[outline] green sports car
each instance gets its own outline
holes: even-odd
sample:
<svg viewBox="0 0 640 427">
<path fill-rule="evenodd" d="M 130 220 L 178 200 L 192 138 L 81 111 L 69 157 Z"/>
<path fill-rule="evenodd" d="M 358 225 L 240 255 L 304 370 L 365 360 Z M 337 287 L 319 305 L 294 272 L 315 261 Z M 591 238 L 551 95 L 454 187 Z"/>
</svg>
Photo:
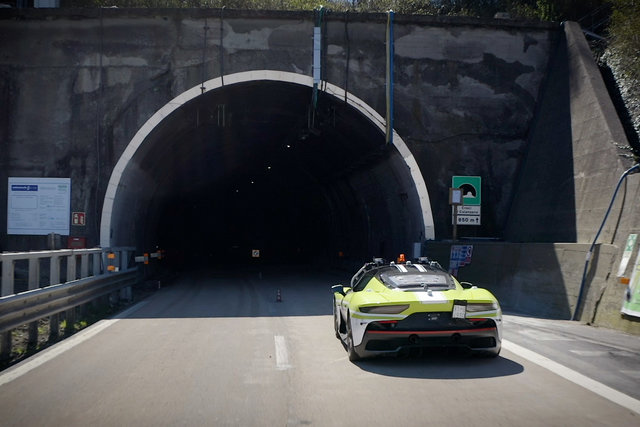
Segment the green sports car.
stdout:
<svg viewBox="0 0 640 427">
<path fill-rule="evenodd" d="M 334 302 L 334 323 L 336 335 L 347 348 L 349 360 L 354 361 L 364 357 L 387 355 L 395 355 L 401 352 L 419 349 L 443 347 L 448 348 L 465 348 L 481 355 L 496 357 L 501 349 L 502 314 L 500 306 L 494 295 L 487 290 L 478 288 L 467 283 L 460 283 L 437 263 L 426 258 L 421 258 L 415 262 L 387 263 L 376 257 L 373 262 L 367 263 L 354 275 L 349 286 L 337 285 L 332 287 Z"/>
</svg>

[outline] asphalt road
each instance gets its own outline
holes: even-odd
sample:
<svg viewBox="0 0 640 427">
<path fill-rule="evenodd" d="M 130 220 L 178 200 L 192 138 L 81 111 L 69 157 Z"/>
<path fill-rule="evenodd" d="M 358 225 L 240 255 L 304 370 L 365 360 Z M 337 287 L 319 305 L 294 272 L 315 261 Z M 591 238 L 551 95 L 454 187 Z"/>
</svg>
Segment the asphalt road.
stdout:
<svg viewBox="0 0 640 427">
<path fill-rule="evenodd" d="M 590 336 L 594 329 L 572 323 L 507 316 L 504 327 L 507 343 L 498 359 L 486 359 L 438 354 L 417 358 L 367 360 L 351 364 L 341 343 L 334 337 L 329 286 L 343 279 L 336 274 L 285 268 L 262 273 L 252 272 L 201 273 L 183 277 L 117 317 L 101 321 L 61 343 L 0 374 L 0 425 L 5 426 L 316 426 L 464 425 L 471 426 L 565 426 L 640 425 L 638 382 L 639 364 L 628 359 L 638 359 L 637 338 L 596 330 L 607 337 Z M 279 289 L 283 301 L 275 301 Z M 599 375 L 590 371 L 596 365 Z"/>
</svg>

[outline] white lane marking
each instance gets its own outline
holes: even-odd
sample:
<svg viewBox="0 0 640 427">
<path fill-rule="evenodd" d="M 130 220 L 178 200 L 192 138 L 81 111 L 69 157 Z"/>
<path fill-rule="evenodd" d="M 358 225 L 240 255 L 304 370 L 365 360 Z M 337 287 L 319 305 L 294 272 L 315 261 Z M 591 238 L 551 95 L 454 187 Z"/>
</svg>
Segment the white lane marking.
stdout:
<svg viewBox="0 0 640 427">
<path fill-rule="evenodd" d="M 276 366 L 278 370 L 285 370 L 290 368 L 288 352 L 286 344 L 285 337 L 280 335 L 275 335 L 274 337 L 276 358 Z"/>
<path fill-rule="evenodd" d="M 60 355 L 85 341 L 88 340 L 116 322 L 126 317 L 146 304 L 149 301 L 145 300 L 118 314 L 113 318 L 100 321 L 62 341 L 53 346 L 38 353 L 25 361 L 7 370 L 0 374 L 0 387 L 16 379 Z"/>
<path fill-rule="evenodd" d="M 502 340 L 502 348 L 503 348 L 540 366 L 576 384 L 636 413 L 640 414 L 640 401 L 603 384 L 596 381 L 566 367 L 543 356 L 509 341 Z"/>
</svg>

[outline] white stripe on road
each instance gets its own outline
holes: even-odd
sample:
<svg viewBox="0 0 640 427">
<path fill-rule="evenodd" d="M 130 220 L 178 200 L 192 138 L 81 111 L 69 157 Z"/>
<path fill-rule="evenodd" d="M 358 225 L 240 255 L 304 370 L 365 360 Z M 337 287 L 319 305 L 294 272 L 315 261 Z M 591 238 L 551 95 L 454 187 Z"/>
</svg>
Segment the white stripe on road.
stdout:
<svg viewBox="0 0 640 427">
<path fill-rule="evenodd" d="M 285 370 L 291 368 L 291 366 L 289 363 L 289 358 L 286 343 L 284 336 L 276 335 L 274 337 L 275 344 L 276 362 L 276 366 L 278 370 Z"/>
<path fill-rule="evenodd" d="M 528 360 L 576 384 L 636 413 L 640 414 L 640 401 L 583 375 L 530 350 L 508 341 L 502 339 L 502 348 Z"/>
<path fill-rule="evenodd" d="M 10 382 L 51 360 L 83 342 L 88 340 L 119 320 L 125 318 L 132 313 L 140 308 L 147 303 L 147 299 L 126 310 L 118 314 L 114 318 L 100 321 L 49 348 L 44 350 L 12 368 L 11 368 L 0 374 L 0 386 Z"/>
</svg>

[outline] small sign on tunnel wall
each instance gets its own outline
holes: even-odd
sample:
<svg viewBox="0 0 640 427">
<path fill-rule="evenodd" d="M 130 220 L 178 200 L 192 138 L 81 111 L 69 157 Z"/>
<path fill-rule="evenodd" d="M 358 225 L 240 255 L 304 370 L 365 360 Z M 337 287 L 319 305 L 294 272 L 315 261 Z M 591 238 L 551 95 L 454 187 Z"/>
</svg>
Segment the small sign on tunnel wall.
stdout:
<svg viewBox="0 0 640 427">
<path fill-rule="evenodd" d="M 85 226 L 86 224 L 86 216 L 85 212 L 73 212 L 72 215 L 72 225 L 77 226 Z"/>
</svg>

